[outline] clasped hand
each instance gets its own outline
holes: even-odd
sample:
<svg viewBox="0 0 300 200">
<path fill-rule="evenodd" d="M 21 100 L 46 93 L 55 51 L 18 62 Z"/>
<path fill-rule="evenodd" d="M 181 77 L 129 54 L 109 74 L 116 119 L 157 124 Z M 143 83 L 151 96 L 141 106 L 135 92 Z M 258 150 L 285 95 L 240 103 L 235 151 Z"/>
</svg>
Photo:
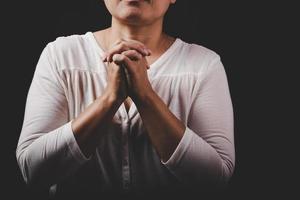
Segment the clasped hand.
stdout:
<svg viewBox="0 0 300 200">
<path fill-rule="evenodd" d="M 151 55 L 151 51 L 142 43 L 138 41 L 134 40 L 119 40 L 110 47 L 103 57 L 103 61 L 108 63 L 108 81 L 107 88 L 108 92 L 113 95 L 118 102 L 123 102 L 128 96 L 131 97 L 134 102 L 142 101 L 147 94 L 152 91 L 152 88 L 147 75 L 147 69 L 149 69 L 149 66 L 145 57 Z"/>
</svg>

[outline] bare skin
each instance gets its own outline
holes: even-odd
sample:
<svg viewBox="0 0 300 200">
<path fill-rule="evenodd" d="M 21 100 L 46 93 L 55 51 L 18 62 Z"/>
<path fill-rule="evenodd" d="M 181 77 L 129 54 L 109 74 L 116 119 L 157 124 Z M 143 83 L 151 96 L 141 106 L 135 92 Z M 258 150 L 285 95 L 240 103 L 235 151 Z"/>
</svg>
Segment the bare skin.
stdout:
<svg viewBox="0 0 300 200">
<path fill-rule="evenodd" d="M 106 0 L 105 3 L 112 15 L 112 27 L 95 33 L 94 34 L 100 46 L 107 52 L 102 61 L 108 62 L 108 84 L 103 95 L 99 97 L 84 111 L 75 119 L 72 122 L 72 128 L 76 139 L 81 149 L 86 156 L 90 156 L 95 150 L 97 145 L 96 141 L 101 137 L 101 131 L 95 130 L 105 128 L 105 125 L 111 121 L 115 113 L 123 102 L 128 111 L 133 101 L 135 103 L 151 141 L 158 154 L 163 161 L 167 161 L 174 151 L 181 139 L 185 130 L 185 125 L 178 119 L 173 114 L 152 88 L 147 75 L 147 70 L 152 63 L 174 42 L 174 38 L 165 35 L 162 31 L 163 17 L 168 5 L 175 2 L 166 0 L 142 1 L 140 6 L 138 1 L 136 8 L 127 7 L 126 1 L 112 0 Z M 122 71 L 123 66 L 129 75 L 126 77 Z M 119 7 L 122 8 L 122 12 L 117 12 Z M 127 82 L 129 82 L 129 86 L 125 87 Z M 119 16 L 114 13 L 121 13 Z"/>
</svg>

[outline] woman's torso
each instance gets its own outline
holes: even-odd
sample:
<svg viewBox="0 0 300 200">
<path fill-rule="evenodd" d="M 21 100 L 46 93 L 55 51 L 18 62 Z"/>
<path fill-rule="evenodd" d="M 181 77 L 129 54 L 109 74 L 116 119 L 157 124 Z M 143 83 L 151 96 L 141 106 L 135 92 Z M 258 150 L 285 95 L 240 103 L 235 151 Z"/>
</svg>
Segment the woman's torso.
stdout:
<svg viewBox="0 0 300 200">
<path fill-rule="evenodd" d="M 123 102 L 114 117 L 112 122 L 108 124 L 101 134 L 102 135 L 95 153 L 89 161 L 85 164 L 74 175 L 56 186 L 56 194 L 72 192 L 73 194 L 79 191 L 102 192 L 114 190 L 125 191 L 129 190 L 139 191 L 165 187 L 174 184 L 178 184 L 178 180 L 163 164 L 157 154 L 148 137 L 140 116 L 133 101 L 127 111 Z M 76 35 L 60 38 L 51 44 L 52 53 L 56 63 L 68 103 L 69 109 L 69 120 L 76 118 L 84 109 L 98 97 L 101 96 L 107 83 L 106 68 L 106 64 L 102 62 L 101 56 L 104 52 L 98 44 L 92 32 L 89 32 L 83 35 Z M 177 38 L 174 43 L 151 65 L 148 71 L 148 77 L 153 88 L 169 108 L 175 116 L 181 120 L 184 124 L 188 125 L 188 116 L 194 97 L 194 86 L 205 70 L 211 51 L 197 45 L 188 44 Z"/>
</svg>

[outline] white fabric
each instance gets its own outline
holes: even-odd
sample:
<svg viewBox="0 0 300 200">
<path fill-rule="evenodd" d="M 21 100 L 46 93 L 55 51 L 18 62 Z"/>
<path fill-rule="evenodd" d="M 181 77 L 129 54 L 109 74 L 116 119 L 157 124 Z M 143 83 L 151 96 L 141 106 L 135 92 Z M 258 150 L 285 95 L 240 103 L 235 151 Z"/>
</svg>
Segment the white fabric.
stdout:
<svg viewBox="0 0 300 200">
<path fill-rule="evenodd" d="M 232 175 L 235 161 L 233 127 L 233 114 L 231 100 L 226 75 L 219 56 L 214 52 L 199 45 L 186 43 L 177 38 L 170 48 L 153 63 L 148 71 L 148 76 L 153 88 L 171 110 L 186 126 L 184 135 L 170 159 L 166 163 L 162 162 L 151 144 L 136 107 L 133 102 L 127 114 L 124 104 L 118 110 L 112 123 L 107 124 L 108 128 L 101 139 L 95 154 L 90 158 L 85 158 L 76 142 L 71 127 L 71 120 L 75 118 L 104 91 L 106 84 L 106 64 L 101 61 L 101 56 L 104 52 L 98 44 L 92 32 L 86 34 L 61 37 L 47 45 L 40 57 L 28 95 L 23 126 L 16 152 L 19 165 L 25 180 L 29 183 L 47 186 L 72 183 L 74 189 L 79 188 L 84 184 L 99 184 L 98 189 L 102 191 L 113 188 L 122 190 L 131 189 L 160 187 L 175 183 L 225 183 Z M 78 177 L 84 177 L 80 181 Z M 90 181 L 91 177 L 96 181 Z"/>
</svg>

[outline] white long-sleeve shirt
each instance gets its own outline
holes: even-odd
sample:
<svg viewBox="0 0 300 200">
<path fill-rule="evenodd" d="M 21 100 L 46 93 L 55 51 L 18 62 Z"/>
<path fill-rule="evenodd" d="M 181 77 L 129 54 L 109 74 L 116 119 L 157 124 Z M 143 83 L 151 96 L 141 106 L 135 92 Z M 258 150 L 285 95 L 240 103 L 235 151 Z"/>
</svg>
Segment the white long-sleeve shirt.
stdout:
<svg viewBox="0 0 300 200">
<path fill-rule="evenodd" d="M 52 192 L 96 191 L 103 192 L 110 190 L 138 190 L 160 188 L 171 185 L 192 184 L 204 185 L 210 183 L 225 183 L 232 175 L 235 161 L 233 123 L 233 110 L 225 71 L 218 55 L 212 51 L 199 45 L 186 43 L 178 38 L 150 67 L 147 74 L 154 90 L 166 104 L 172 113 L 186 125 L 183 137 L 172 155 L 167 162 L 162 162 L 151 143 L 134 102 L 127 113 L 124 104 L 120 106 L 111 123 L 108 123 L 105 131 L 94 154 L 89 159 L 84 156 L 76 142 L 71 127 L 71 121 L 75 118 L 91 103 L 98 97 L 102 95 L 107 83 L 107 67 L 100 57 L 105 53 L 95 39 L 93 33 L 87 32 L 86 34 L 61 37 L 48 44 L 41 54 L 28 94 L 23 125 L 16 152 L 19 165 L 26 182 L 33 185 L 42 185 L 50 188 Z"/>
</svg>

